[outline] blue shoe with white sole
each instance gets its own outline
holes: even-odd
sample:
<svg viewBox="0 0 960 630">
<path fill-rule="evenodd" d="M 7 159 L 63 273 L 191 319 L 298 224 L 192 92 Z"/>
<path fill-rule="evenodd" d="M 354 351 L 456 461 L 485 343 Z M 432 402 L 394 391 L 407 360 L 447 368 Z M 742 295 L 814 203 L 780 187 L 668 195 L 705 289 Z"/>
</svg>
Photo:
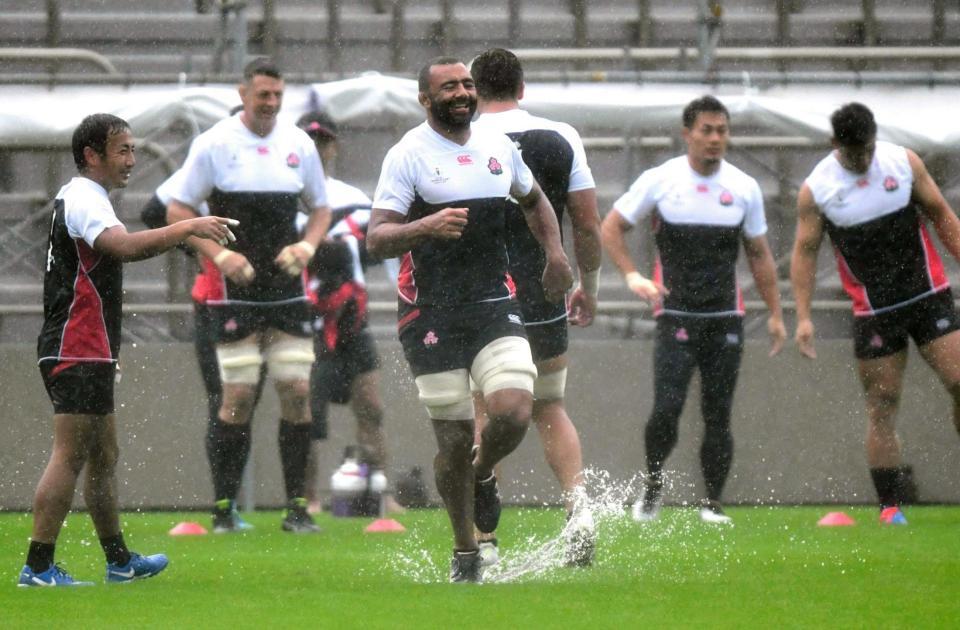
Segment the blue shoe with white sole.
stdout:
<svg viewBox="0 0 960 630">
<path fill-rule="evenodd" d="M 168 564 L 168 558 L 163 554 L 156 554 L 148 556 L 144 556 L 137 553 L 131 553 L 130 561 L 125 565 L 121 566 L 113 563 L 107 563 L 106 579 L 107 583 L 124 583 L 152 577 L 164 570 Z"/>
<path fill-rule="evenodd" d="M 33 571 L 30 567 L 25 565 L 19 574 L 18 587 L 59 587 L 82 586 L 92 586 L 93 582 L 85 582 L 74 580 L 66 571 L 56 564 L 51 564 L 46 571 L 38 573 Z"/>
</svg>

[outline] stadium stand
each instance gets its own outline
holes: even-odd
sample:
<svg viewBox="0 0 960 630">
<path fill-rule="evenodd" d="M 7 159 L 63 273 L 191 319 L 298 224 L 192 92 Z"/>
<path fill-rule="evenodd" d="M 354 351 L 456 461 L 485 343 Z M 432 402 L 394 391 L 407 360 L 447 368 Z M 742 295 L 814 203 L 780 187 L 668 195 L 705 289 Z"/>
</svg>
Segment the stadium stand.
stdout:
<svg viewBox="0 0 960 630">
<path fill-rule="evenodd" d="M 494 44 L 522 50 L 530 80 L 706 83 L 704 91 L 732 82 L 903 81 L 955 84 L 960 61 L 960 8 L 943 0 L 901 2 L 894 0 L 741 0 L 737 2 L 644 0 L 491 0 L 480 5 L 462 0 L 359 0 L 337 3 L 306 0 L 254 0 L 239 3 L 219 0 L 26 0 L 0 3 L 0 90 L 34 84 L 233 84 L 231 33 L 247 33 L 245 55 L 273 52 L 287 71 L 290 84 L 304 84 L 373 70 L 410 77 L 423 60 L 444 50 L 464 57 Z M 36 254 L 45 238 L 45 203 L 74 168 L 65 147 L 24 144 L 0 148 L 0 252 L 5 260 L 0 291 L 0 341 L 21 341 L 33 338 L 39 294 Z M 792 197 L 800 180 L 827 148 L 823 141 L 774 134 L 762 125 L 735 126 L 736 137 L 730 159 L 756 172 L 766 194 L 773 249 L 784 270 L 792 233 Z M 189 331 L 181 319 L 191 268 L 181 255 L 173 253 L 160 261 L 131 266 L 127 273 L 128 303 L 141 311 L 125 325 L 132 340 L 182 337 Z M 641 169 L 679 152 L 679 139 L 668 131 L 637 137 L 607 120 L 581 125 L 591 164 L 600 177 L 600 205 L 603 212 Z M 123 217 L 132 228 L 139 227 L 137 213 L 156 185 L 182 159 L 193 130 L 180 121 L 142 140 L 144 150 L 134 183 L 123 195 Z M 339 176 L 372 191 L 382 154 L 401 129 L 393 123 L 375 127 L 347 126 L 345 133 L 354 135 L 339 162 Z M 607 269 L 604 294 L 611 309 L 597 333 L 636 334 L 636 315 L 617 311 L 617 303 L 630 301 L 619 280 Z M 952 202 L 957 205 L 957 182 L 946 177 L 952 161 L 940 157 L 929 162 Z M 710 24 L 720 27 L 717 49 L 699 45 Z M 838 297 L 838 285 L 829 273 L 820 285 L 822 298 Z M 371 293 L 389 310 L 390 292 L 375 283 Z M 705 71 L 702 52 L 712 53 L 713 62 Z M 389 314 L 379 324 L 388 329 Z"/>
</svg>

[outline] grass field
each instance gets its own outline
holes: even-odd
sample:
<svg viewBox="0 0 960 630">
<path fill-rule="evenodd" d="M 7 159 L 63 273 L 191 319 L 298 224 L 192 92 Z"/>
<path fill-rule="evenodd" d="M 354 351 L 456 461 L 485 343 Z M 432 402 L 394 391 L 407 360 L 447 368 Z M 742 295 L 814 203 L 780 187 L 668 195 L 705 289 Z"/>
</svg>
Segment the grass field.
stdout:
<svg viewBox="0 0 960 630">
<path fill-rule="evenodd" d="M 247 516 L 258 529 L 245 535 L 171 538 L 165 533 L 179 520 L 208 520 L 198 513 L 124 514 L 126 537 L 132 548 L 145 553 L 166 552 L 171 566 L 158 578 L 128 585 L 103 585 L 103 558 L 86 514 L 71 514 L 58 546 L 58 558 L 75 577 L 98 582 L 95 587 L 72 589 L 19 589 L 14 586 L 29 536 L 30 514 L 0 513 L 0 560 L 7 586 L 0 586 L 0 628 L 107 627 L 209 628 L 285 627 L 440 628 L 552 627 L 573 628 L 706 627 L 931 628 L 960 626 L 960 507 L 910 507 L 907 527 L 880 526 L 874 508 L 845 509 L 858 522 L 854 527 L 818 528 L 817 519 L 837 507 L 740 507 L 727 510 L 736 519 L 734 528 L 702 525 L 692 509 L 666 508 L 657 522 L 639 525 L 625 517 L 601 519 L 596 564 L 590 569 L 551 568 L 552 538 L 564 523 L 559 509 L 507 509 L 499 531 L 504 566 L 537 568 L 509 582 L 462 586 L 445 583 L 451 543 L 445 514 L 438 510 L 413 511 L 398 518 L 409 530 L 402 534 L 364 534 L 369 519 L 338 519 L 321 515 L 322 535 L 296 537 L 279 531 L 280 514 L 261 511 Z"/>
</svg>

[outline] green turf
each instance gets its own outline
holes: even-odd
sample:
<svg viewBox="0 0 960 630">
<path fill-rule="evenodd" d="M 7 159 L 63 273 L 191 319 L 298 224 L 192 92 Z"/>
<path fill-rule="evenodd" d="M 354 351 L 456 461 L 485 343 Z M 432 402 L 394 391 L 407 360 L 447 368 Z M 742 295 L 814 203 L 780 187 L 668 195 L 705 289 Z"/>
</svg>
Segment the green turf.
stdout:
<svg viewBox="0 0 960 630">
<path fill-rule="evenodd" d="M 80 589 L 19 589 L 14 586 L 29 536 L 30 514 L 0 514 L 0 561 L 7 586 L 0 586 L 0 627 L 125 627 L 202 628 L 290 627 L 429 628 L 560 627 L 564 628 L 715 627 L 744 628 L 804 627 L 833 628 L 957 627 L 960 621 L 960 507 L 915 507 L 908 509 L 909 527 L 879 526 L 873 508 L 846 508 L 857 521 L 854 527 L 820 528 L 815 523 L 830 507 L 729 508 L 735 528 L 701 525 L 692 509 L 665 509 L 659 521 L 639 526 L 626 518 L 602 520 L 596 565 L 586 570 L 557 568 L 507 584 L 455 585 L 444 583 L 450 545 L 446 516 L 438 510 L 417 511 L 398 518 L 409 530 L 404 534 L 365 534 L 362 529 L 370 520 L 319 517 L 325 533 L 313 536 L 294 536 L 280 532 L 278 513 L 265 512 L 247 515 L 257 529 L 246 535 L 170 538 L 165 532 L 180 520 L 207 520 L 203 514 L 124 514 L 125 536 L 133 549 L 148 553 L 163 551 L 171 557 L 170 568 L 158 578 L 128 585 L 103 585 L 103 558 L 86 514 L 71 515 L 58 547 L 58 558 L 76 578 L 97 580 L 97 586 Z M 500 532 L 503 554 L 526 555 L 560 528 L 564 519 L 560 510 L 512 509 L 505 512 Z"/>
</svg>

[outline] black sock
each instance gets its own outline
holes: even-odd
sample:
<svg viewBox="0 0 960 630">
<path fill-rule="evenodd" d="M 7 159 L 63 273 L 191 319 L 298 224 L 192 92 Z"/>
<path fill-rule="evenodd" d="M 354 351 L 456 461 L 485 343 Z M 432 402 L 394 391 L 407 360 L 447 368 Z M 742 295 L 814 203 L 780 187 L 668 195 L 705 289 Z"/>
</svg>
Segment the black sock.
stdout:
<svg viewBox="0 0 960 630">
<path fill-rule="evenodd" d="M 899 468 L 871 468 L 870 473 L 877 493 L 881 508 L 884 508 L 898 505 L 898 480 L 900 473 Z"/>
<path fill-rule="evenodd" d="M 248 457 L 250 446 L 250 434 L 249 425 L 226 423 L 218 418 L 214 426 L 215 440 L 215 456 L 217 464 L 211 468 L 217 475 L 214 479 L 214 491 L 216 500 L 227 499 L 235 500 L 241 483 L 243 471 Z"/>
<path fill-rule="evenodd" d="M 281 419 L 279 423 L 278 443 L 287 497 L 288 500 L 304 496 L 306 468 L 310 443 L 310 423 L 294 424 Z"/>
<path fill-rule="evenodd" d="M 124 566 L 129 563 L 131 555 L 125 544 L 122 533 L 112 536 L 100 538 L 100 543 L 106 557 L 108 563 L 114 564 L 120 566 Z"/>
<path fill-rule="evenodd" d="M 218 441 L 217 425 L 219 421 L 218 416 L 218 411 L 214 411 L 208 418 L 205 436 L 205 449 L 211 474 L 211 478 L 214 484 L 214 489 L 215 499 L 221 498 L 219 494 L 218 482 L 221 478 L 220 465 L 220 459 L 217 447 Z"/>
<path fill-rule="evenodd" d="M 31 540 L 25 564 L 30 567 L 30 569 L 36 573 L 41 573 L 47 570 L 53 563 L 56 543 L 44 543 Z"/>
</svg>

